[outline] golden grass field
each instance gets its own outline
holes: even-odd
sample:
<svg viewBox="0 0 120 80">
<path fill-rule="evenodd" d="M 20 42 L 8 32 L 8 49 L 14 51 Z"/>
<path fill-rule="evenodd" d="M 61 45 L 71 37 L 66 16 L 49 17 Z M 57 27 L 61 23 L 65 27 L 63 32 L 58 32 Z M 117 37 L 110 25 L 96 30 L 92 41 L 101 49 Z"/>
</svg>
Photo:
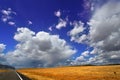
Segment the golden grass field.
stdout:
<svg viewBox="0 0 120 80">
<path fill-rule="evenodd" d="M 1 69 L 0 68 L 0 72 L 5 72 L 9 70 Z"/>
<path fill-rule="evenodd" d="M 112 66 L 84 66 L 70 67 L 66 67 L 50 68 L 36 68 L 24 69 L 20 69 L 17 71 L 23 74 L 33 80 L 120 80 L 120 65 L 114 65 Z"/>
</svg>

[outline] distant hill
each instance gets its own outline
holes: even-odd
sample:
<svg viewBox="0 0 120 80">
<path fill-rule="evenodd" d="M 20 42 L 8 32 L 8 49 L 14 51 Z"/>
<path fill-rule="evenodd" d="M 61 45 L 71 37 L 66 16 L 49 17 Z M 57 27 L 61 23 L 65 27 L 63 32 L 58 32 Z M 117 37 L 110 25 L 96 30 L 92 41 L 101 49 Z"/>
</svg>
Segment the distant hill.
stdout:
<svg viewBox="0 0 120 80">
<path fill-rule="evenodd" d="M 16 69 L 14 67 L 7 65 L 0 64 L 0 69 Z"/>
</svg>

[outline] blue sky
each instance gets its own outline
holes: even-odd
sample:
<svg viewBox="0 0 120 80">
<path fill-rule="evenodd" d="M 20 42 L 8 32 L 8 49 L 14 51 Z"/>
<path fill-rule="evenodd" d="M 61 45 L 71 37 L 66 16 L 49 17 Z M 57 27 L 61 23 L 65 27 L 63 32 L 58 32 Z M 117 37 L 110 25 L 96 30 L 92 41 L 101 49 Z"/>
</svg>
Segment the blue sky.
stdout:
<svg viewBox="0 0 120 80">
<path fill-rule="evenodd" d="M 66 29 L 58 30 L 54 30 L 51 32 L 47 29 L 51 26 L 55 27 L 53 26 L 57 25 L 58 21 L 58 16 L 57 18 L 54 14 L 56 10 L 57 11 L 60 10 L 62 15 L 60 16 L 64 19 L 68 16 L 70 21 L 79 20 L 88 20 L 85 18 L 80 18 L 82 17 L 77 15 L 81 13 L 84 11 L 83 2 L 82 0 L 71 1 L 67 2 L 63 0 L 61 0 L 55 1 L 57 0 L 47 1 L 44 0 L 40 1 L 39 0 L 33 1 L 34 0 L 28 1 L 29 0 L 21 1 L 10 1 L 5 0 L 0 2 L 1 7 L 0 5 L 1 10 L 3 9 L 8 10 L 6 9 L 10 8 L 18 14 L 13 16 L 14 19 L 11 21 L 15 21 L 17 26 L 15 27 L 12 26 L 5 23 L 1 22 L 1 26 L 3 26 L 2 30 L 0 32 L 1 32 L 1 36 L 0 36 L 2 40 L 0 41 L 4 42 L 10 46 L 5 46 L 8 47 L 12 47 L 16 45 L 16 43 L 13 38 L 14 35 L 16 31 L 17 27 L 27 27 L 32 30 L 36 32 L 41 31 L 41 30 L 49 32 L 53 34 L 60 34 L 60 37 L 63 38 L 64 38 L 71 43 L 70 40 L 71 39 L 67 36 L 67 32 L 73 27 L 70 27 L 70 25 L 66 25 L 69 27 L 64 28 Z M 29 20 L 32 21 L 33 24 L 32 25 L 28 25 L 28 22 Z M 4 34 L 7 36 L 2 36 Z M 78 46 L 80 45 L 75 44 Z M 87 15 L 89 15 L 88 13 Z M 7 32 L 4 32 L 5 31 Z M 73 44 L 74 46 L 74 43 Z"/>
<path fill-rule="evenodd" d="M 119 9 L 120 1 L 118 0 L 99 0 L 101 1 L 95 0 L 76 0 L 72 1 L 72 0 L 68 1 L 62 0 L 50 0 L 52 1 L 44 0 L 11 0 L 13 1 L 3 0 L 5 1 L 0 1 L 0 19 L 1 17 L 0 24 L 0 63 L 5 64 L 12 65 L 16 67 L 50 67 L 64 65 L 70 65 L 93 64 L 112 64 L 119 63 L 120 57 L 120 53 L 119 55 L 120 49 L 120 36 L 119 38 L 120 31 L 119 22 L 120 14 L 119 16 L 120 11 Z"/>
</svg>

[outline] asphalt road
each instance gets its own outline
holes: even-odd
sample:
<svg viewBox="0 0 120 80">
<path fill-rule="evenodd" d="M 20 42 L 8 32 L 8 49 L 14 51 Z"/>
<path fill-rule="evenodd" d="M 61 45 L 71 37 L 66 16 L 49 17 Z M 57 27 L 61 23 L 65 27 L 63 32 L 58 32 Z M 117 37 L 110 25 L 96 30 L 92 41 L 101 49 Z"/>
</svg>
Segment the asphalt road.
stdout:
<svg viewBox="0 0 120 80">
<path fill-rule="evenodd" d="M 23 75 L 19 73 L 18 73 L 14 70 L 10 70 L 5 72 L 0 72 L 0 80 L 32 80 Z"/>
</svg>

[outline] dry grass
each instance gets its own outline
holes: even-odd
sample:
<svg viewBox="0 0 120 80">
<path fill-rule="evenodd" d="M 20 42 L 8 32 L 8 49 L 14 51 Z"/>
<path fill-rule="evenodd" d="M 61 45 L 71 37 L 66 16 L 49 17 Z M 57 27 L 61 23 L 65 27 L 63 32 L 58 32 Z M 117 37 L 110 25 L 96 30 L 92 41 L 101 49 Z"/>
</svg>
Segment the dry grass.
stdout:
<svg viewBox="0 0 120 80">
<path fill-rule="evenodd" d="M 17 71 L 27 76 L 33 80 L 120 80 L 120 65 L 115 65 L 117 66 L 113 65 L 115 66 L 88 66 L 72 67 L 67 67 L 51 68 L 40 68 L 22 69 L 21 69 Z"/>
<path fill-rule="evenodd" d="M 3 72 L 5 72 L 9 70 L 1 69 L 0 68 L 0 73 Z"/>
</svg>

